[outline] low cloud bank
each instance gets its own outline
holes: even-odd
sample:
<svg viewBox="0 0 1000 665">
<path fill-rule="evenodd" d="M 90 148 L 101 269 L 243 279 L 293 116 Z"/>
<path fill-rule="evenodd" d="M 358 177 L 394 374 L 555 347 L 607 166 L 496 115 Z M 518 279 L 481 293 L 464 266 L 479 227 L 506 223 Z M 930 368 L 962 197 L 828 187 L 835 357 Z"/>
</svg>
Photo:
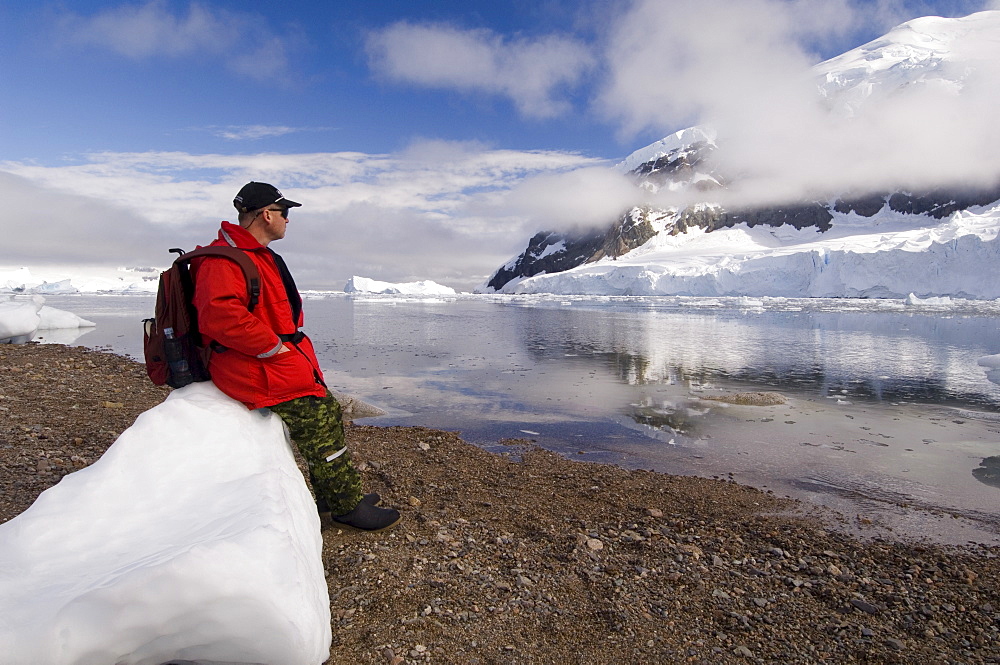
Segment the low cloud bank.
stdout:
<svg viewBox="0 0 1000 665">
<path fill-rule="evenodd" d="M 756 0 L 738 4 L 687 0 L 665 4 L 648 0 L 636 3 L 612 26 L 607 83 L 597 100 L 598 107 L 629 136 L 646 129 L 668 132 L 681 125 L 706 124 L 716 129 L 720 146 L 718 167 L 737 183 L 730 196 L 743 203 L 766 203 L 847 191 L 873 191 L 898 187 L 923 188 L 941 185 L 992 185 L 1000 178 L 1000 134 L 992 111 L 1000 102 L 1000 42 L 982 37 L 1000 30 L 1000 14 L 978 14 L 959 20 L 920 19 L 892 33 L 890 40 L 912 50 L 913 61 L 899 63 L 897 70 L 876 58 L 839 58 L 816 69 L 808 46 L 819 37 L 834 37 L 878 16 L 878 9 L 844 1 L 829 3 Z M 931 63 L 921 81 L 901 87 L 908 66 Z M 818 71 L 833 68 L 834 78 L 821 81 Z M 827 95 L 817 94 L 821 82 Z"/>
<path fill-rule="evenodd" d="M 270 181 L 304 206 L 292 211 L 288 236 L 273 247 L 290 262 L 301 287 L 339 289 L 353 274 L 372 275 L 393 283 L 432 279 L 465 291 L 478 285 L 495 266 L 517 252 L 537 222 L 526 210 L 504 203 L 507 192 L 532 175 L 564 173 L 603 162 L 573 153 L 497 150 L 471 143 L 420 141 L 398 154 L 322 153 L 299 155 L 194 155 L 186 153 L 100 153 L 79 164 L 51 167 L 14 162 L 0 163 L 0 195 L 9 202 L 9 214 L 19 221 L 8 228 L 0 270 L 44 264 L 166 267 L 171 259 L 170 247 L 190 248 L 214 240 L 219 220 L 235 218 L 232 197 L 249 180 Z"/>
</svg>

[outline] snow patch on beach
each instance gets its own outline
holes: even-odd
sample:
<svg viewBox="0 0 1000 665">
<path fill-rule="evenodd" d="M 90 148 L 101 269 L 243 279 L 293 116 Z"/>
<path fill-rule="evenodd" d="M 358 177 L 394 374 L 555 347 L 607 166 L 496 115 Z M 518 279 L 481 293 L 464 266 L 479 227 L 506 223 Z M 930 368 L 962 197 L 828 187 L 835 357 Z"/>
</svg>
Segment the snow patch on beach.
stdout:
<svg viewBox="0 0 1000 665">
<path fill-rule="evenodd" d="M 0 652 L 5 665 L 155 664 L 177 661 L 201 663 L 281 663 L 285 665 L 318 665 L 328 658 L 331 641 L 329 596 L 323 566 L 319 518 L 279 418 L 266 410 L 252 411 L 221 393 L 212 383 L 197 383 L 171 393 L 164 402 L 141 415 L 95 464 L 69 475 L 43 493 L 27 511 L 0 527 Z"/>
</svg>

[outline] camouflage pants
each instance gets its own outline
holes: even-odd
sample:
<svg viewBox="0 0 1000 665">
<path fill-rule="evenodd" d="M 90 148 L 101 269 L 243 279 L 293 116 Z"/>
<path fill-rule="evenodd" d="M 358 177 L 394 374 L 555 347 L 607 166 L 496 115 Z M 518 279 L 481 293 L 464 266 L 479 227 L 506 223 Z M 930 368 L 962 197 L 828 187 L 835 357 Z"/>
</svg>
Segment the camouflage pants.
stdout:
<svg viewBox="0 0 1000 665">
<path fill-rule="evenodd" d="M 360 477 L 347 452 L 340 405 L 334 397 L 328 393 L 325 397 L 306 396 L 268 407 L 280 416 L 288 428 L 291 437 L 306 461 L 320 512 L 328 510 L 334 515 L 340 515 L 351 511 L 360 501 L 362 497 Z"/>
</svg>

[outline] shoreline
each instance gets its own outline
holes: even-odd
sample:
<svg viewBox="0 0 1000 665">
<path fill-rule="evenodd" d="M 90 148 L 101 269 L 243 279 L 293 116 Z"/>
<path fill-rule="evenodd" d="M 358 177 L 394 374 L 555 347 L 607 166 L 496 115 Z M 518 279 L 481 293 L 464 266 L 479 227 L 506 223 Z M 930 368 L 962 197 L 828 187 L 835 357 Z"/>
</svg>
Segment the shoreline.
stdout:
<svg viewBox="0 0 1000 665">
<path fill-rule="evenodd" d="M 333 619 L 332 662 L 387 663 L 709 662 L 914 662 L 1000 662 L 1000 547 L 954 547 L 854 538 L 809 517 L 802 503 L 730 481 L 671 475 L 574 461 L 514 440 L 495 455 L 465 442 L 455 433 L 416 427 L 377 427 L 355 424 L 347 428 L 349 446 L 369 492 L 376 491 L 405 515 L 400 527 L 383 534 L 349 534 L 332 528 L 322 533 Z M 139 414 L 162 400 L 168 391 L 151 385 L 142 365 L 123 357 L 77 347 L 32 344 L 0 346 L 0 521 L 10 520 L 64 474 L 93 462 Z"/>
</svg>

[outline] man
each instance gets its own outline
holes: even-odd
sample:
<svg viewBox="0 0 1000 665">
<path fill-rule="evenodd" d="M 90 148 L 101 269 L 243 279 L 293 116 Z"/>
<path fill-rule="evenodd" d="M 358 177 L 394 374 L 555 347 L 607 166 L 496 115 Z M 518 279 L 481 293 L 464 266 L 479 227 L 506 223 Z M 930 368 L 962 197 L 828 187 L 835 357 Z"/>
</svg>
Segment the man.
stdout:
<svg viewBox="0 0 1000 665">
<path fill-rule="evenodd" d="M 267 183 L 249 182 L 233 200 L 238 214 L 238 225 L 223 221 L 217 238 L 211 245 L 239 247 L 251 257 L 260 272 L 260 297 L 251 313 L 245 278 L 238 264 L 224 257 L 203 257 L 192 263 L 195 285 L 194 303 L 204 343 L 214 349 L 209 360 L 210 375 L 221 391 L 252 409 L 267 408 L 281 416 L 306 461 L 320 513 L 329 511 L 334 523 L 373 533 L 392 527 L 401 519 L 398 510 L 377 507 L 378 494 L 362 495 L 359 475 L 346 450 L 340 406 L 327 390 L 311 341 L 299 329 L 303 322 L 302 301 L 284 261 L 267 245 L 286 236 L 289 210 L 302 204 L 284 198 L 279 190 Z"/>
</svg>

